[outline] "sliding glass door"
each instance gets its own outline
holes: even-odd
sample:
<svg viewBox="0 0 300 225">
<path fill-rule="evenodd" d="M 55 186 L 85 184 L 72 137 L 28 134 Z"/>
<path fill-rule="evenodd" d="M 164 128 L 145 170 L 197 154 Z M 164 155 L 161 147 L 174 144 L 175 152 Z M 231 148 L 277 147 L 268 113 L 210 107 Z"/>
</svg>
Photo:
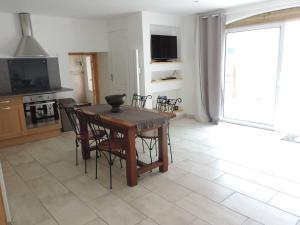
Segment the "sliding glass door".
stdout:
<svg viewBox="0 0 300 225">
<path fill-rule="evenodd" d="M 278 68 L 280 52 L 281 27 L 272 27 L 268 28 L 251 30 L 243 30 L 232 32 L 228 32 L 226 36 L 226 54 L 225 67 L 224 90 L 224 118 L 227 119 L 267 125 L 274 126 L 275 110 L 277 95 Z"/>
<path fill-rule="evenodd" d="M 282 63 L 279 84 L 278 101 L 278 105 L 276 115 L 276 121 L 277 129 L 291 133 L 296 134 L 300 134 L 300 21 L 292 21 L 284 24 L 284 36 L 282 56 Z"/>
</svg>

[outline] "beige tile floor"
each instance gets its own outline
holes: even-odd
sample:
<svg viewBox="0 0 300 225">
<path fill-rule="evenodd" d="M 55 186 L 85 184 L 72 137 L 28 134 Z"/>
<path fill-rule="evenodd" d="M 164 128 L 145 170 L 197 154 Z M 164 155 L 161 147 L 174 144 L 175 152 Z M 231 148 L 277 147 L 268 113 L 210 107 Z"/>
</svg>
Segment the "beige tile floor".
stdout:
<svg viewBox="0 0 300 225">
<path fill-rule="evenodd" d="M 180 119 L 172 121 L 171 129 L 174 163 L 170 165 L 168 172 L 163 174 L 155 170 L 140 177 L 138 186 L 130 188 L 126 185 L 125 168 L 121 169 L 117 160 L 113 168 L 113 189 L 109 190 L 109 173 L 106 161 L 100 158 L 99 179 L 95 180 L 95 159 L 94 154 L 88 164 L 88 173 L 84 175 L 84 164 L 82 160 L 76 168 L 73 132 L 64 133 L 59 137 L 3 149 L 0 152 L 11 211 L 14 225 L 175 225 L 300 225 L 300 144 L 292 143 L 279 140 L 286 134 L 223 123 L 217 126 L 205 124 L 201 124 L 189 119 Z M 143 153 L 139 142 L 137 142 L 140 158 L 149 162 L 149 152 Z"/>
</svg>

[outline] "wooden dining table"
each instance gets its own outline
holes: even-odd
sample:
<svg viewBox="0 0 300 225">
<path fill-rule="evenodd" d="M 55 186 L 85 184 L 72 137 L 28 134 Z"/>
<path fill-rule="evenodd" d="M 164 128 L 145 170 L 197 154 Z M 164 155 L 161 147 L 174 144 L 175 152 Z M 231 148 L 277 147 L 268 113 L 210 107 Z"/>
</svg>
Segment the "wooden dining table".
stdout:
<svg viewBox="0 0 300 225">
<path fill-rule="evenodd" d="M 123 134 L 125 145 L 125 155 L 119 154 L 118 156 L 126 160 L 126 174 L 128 187 L 137 185 L 138 176 L 154 169 L 158 167 L 160 172 L 166 172 L 168 169 L 168 151 L 167 134 L 168 124 L 171 118 L 175 117 L 174 113 L 161 112 L 153 110 L 137 108 L 130 106 L 121 106 L 121 111 L 118 113 L 114 113 L 110 112 L 111 107 L 106 104 L 101 104 L 97 105 L 94 105 L 82 108 L 82 111 L 89 114 L 100 114 L 102 121 L 104 127 L 110 129 L 112 135 L 120 133 Z M 136 139 L 138 132 L 147 131 L 147 130 L 158 129 L 158 160 L 149 164 L 146 163 L 139 160 L 137 156 Z M 83 159 L 90 159 L 88 123 L 85 121 L 80 119 L 80 129 L 83 139 L 81 143 L 82 155 Z"/>
</svg>

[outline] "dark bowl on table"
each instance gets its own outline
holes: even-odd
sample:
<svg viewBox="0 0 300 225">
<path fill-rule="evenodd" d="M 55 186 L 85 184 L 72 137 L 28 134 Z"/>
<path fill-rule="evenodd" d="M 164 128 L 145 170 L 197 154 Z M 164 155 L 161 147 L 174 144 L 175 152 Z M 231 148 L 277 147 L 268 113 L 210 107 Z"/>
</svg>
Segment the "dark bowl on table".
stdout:
<svg viewBox="0 0 300 225">
<path fill-rule="evenodd" d="M 112 106 L 111 112 L 116 113 L 121 111 L 120 107 L 123 103 L 124 104 L 126 98 L 126 94 L 121 94 L 123 95 L 110 95 L 105 97 L 105 101 L 106 100 L 108 104 Z"/>
</svg>

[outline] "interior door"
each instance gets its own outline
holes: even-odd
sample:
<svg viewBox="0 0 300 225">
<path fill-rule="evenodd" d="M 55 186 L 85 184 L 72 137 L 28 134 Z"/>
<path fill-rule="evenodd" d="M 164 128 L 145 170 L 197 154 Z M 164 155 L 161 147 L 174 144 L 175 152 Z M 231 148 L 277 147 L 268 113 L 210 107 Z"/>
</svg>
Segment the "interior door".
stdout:
<svg viewBox="0 0 300 225">
<path fill-rule="evenodd" d="M 110 94 L 121 94 L 125 93 L 127 96 L 127 102 L 129 102 L 130 96 L 129 97 L 130 92 L 129 71 L 129 58 L 128 41 L 126 33 L 126 30 L 119 30 L 109 33 L 109 37 L 110 55 L 109 53 L 110 61 Z"/>
</svg>

